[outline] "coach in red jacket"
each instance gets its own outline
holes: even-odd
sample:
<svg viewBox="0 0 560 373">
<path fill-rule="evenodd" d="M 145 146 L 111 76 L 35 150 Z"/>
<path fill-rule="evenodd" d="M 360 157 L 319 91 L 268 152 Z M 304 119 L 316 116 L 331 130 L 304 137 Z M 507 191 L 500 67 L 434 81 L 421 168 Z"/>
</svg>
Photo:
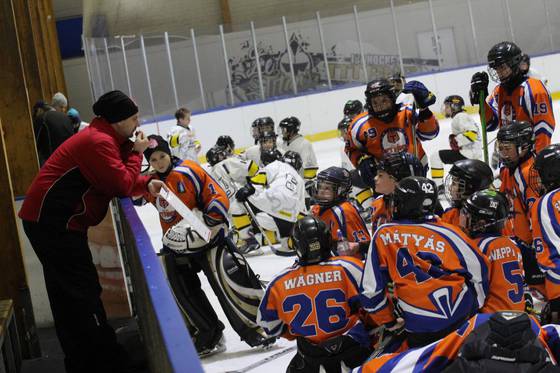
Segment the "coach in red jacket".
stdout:
<svg viewBox="0 0 560 373">
<path fill-rule="evenodd" d="M 117 344 L 114 330 L 108 325 L 101 297 L 101 288 L 88 245 L 87 231 L 89 227 L 99 224 L 105 216 L 112 197 L 141 195 L 146 189 L 155 194 L 161 187 L 162 183 L 139 175 L 144 151 L 149 143 L 141 131 L 137 132 L 135 143 L 129 140 L 139 125 L 138 107 L 130 98 L 120 91 L 112 91 L 103 95 L 93 106 L 93 111 L 97 116 L 87 128 L 68 139 L 53 153 L 41 169 L 27 192 L 25 200 L 19 213 L 26 234 L 43 266 L 45 281 L 57 334 L 65 355 L 66 372 L 122 372 L 128 360 L 121 346 Z"/>
</svg>

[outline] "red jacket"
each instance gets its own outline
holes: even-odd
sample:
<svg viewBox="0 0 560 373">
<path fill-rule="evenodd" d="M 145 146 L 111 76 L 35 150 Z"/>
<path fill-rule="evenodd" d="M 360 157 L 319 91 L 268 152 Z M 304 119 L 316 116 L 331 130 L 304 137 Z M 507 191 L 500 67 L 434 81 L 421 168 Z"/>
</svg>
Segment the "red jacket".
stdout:
<svg viewBox="0 0 560 373">
<path fill-rule="evenodd" d="M 74 135 L 58 147 L 40 170 L 27 192 L 25 200 L 19 214 L 20 219 L 49 225 L 56 229 L 79 231 L 85 231 L 91 226 L 99 224 L 106 214 L 110 200 L 115 197 L 141 195 L 145 190 L 149 177 L 139 176 L 143 155 L 132 151 L 133 143 L 127 139 L 120 137 L 104 119 L 96 118 L 91 123 L 89 127 Z"/>
</svg>

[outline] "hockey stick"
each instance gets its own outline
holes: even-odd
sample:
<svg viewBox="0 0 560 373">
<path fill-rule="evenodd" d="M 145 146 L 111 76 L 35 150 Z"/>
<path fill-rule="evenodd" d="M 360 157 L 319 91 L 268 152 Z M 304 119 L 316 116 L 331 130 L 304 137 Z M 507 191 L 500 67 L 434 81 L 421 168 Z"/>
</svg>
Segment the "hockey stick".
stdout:
<svg viewBox="0 0 560 373">
<path fill-rule="evenodd" d="M 251 219 L 262 235 L 264 241 L 265 239 L 272 248 L 272 244 L 273 245 L 271 241 L 267 235 L 264 229 L 258 222 L 256 216 L 249 205 L 247 201 L 243 202 L 243 205 L 249 215 Z"/>
<path fill-rule="evenodd" d="M 297 349 L 297 344 L 286 348 L 269 356 L 238 370 L 226 371 L 226 373 L 243 373 L 248 372 L 263 365 L 268 363 L 281 357 Z"/>
<path fill-rule="evenodd" d="M 482 135 L 483 149 L 484 163 L 489 164 L 488 146 L 487 139 L 486 119 L 485 116 L 485 103 L 484 90 L 479 91 L 479 109 L 481 125 Z"/>
<path fill-rule="evenodd" d="M 416 118 L 417 120 L 416 113 L 416 103 L 414 100 L 412 108 L 412 125 L 411 130 L 412 130 L 413 150 L 414 154 L 418 159 L 418 148 L 416 130 Z"/>
</svg>

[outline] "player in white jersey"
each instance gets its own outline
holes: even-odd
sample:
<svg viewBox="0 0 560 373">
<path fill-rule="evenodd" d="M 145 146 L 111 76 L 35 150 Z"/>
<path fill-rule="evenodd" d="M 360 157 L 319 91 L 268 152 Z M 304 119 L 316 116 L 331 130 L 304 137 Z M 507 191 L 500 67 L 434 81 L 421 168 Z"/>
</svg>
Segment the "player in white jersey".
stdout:
<svg viewBox="0 0 560 373">
<path fill-rule="evenodd" d="M 299 131 L 301 124 L 300 120 L 294 116 L 283 119 L 279 124 L 283 141 L 280 147 L 282 151 L 294 151 L 300 154 L 304 166 L 300 172 L 306 182 L 314 180 L 316 176 L 318 168 L 317 160 L 311 143 L 300 134 Z"/>
<path fill-rule="evenodd" d="M 254 140 L 254 145 L 248 147 L 245 151 L 240 154 L 241 158 L 248 160 L 252 160 L 254 162 L 258 165 L 260 165 L 260 139 L 264 132 L 274 132 L 275 128 L 274 121 L 269 117 L 261 117 L 254 120 L 251 126 L 251 135 Z"/>
<path fill-rule="evenodd" d="M 195 131 L 190 127 L 191 117 L 191 111 L 186 108 L 181 108 L 176 111 L 175 116 L 177 120 L 177 124 L 171 128 L 167 135 L 167 140 L 171 149 L 172 155 L 182 160 L 191 160 L 198 163 L 198 155 L 201 149 L 201 144 L 196 138 Z"/>
<path fill-rule="evenodd" d="M 396 98 L 396 104 L 408 105 L 408 106 L 412 107 L 414 103 L 414 98 L 412 94 L 404 93 L 402 92 L 403 88 L 406 83 L 405 77 L 399 72 L 397 72 L 389 77 L 388 79 L 393 86 Z"/>
<path fill-rule="evenodd" d="M 267 237 L 267 241 L 273 245 L 279 242 L 281 244 L 279 249 L 272 247 L 273 251 L 279 255 L 294 255 L 293 251 L 288 248 L 287 241 L 293 226 L 297 219 L 306 213 L 305 202 L 305 193 L 304 182 L 296 169 L 301 166 L 301 160 L 295 152 L 288 151 L 283 158 L 279 150 L 270 150 L 262 152 L 261 156 L 264 168 L 235 194 L 238 202 L 248 202 L 250 207 L 256 214 L 257 222 L 263 229 Z"/>
<path fill-rule="evenodd" d="M 462 97 L 457 95 L 452 95 L 445 98 L 442 111 L 444 112 L 446 118 L 452 118 L 451 127 L 451 133 L 449 136 L 449 144 L 451 149 L 444 149 L 433 152 L 430 157 L 431 176 L 438 186 L 442 185 L 444 174 L 444 164 L 452 164 L 459 160 L 468 159 L 482 159 L 482 153 L 481 139 L 479 127 L 471 116 L 465 112 L 464 107 L 465 103 Z"/>
</svg>

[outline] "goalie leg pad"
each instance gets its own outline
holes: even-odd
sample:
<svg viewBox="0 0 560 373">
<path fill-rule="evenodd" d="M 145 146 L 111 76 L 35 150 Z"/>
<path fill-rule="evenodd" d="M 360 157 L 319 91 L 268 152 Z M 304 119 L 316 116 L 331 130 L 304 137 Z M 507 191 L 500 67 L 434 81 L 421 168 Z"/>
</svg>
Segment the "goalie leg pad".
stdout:
<svg viewBox="0 0 560 373">
<path fill-rule="evenodd" d="M 263 287 L 259 279 L 250 268 L 243 255 L 236 251 L 235 244 L 227 237 L 221 244 L 207 251 L 204 256 L 200 258 L 200 264 L 232 327 L 243 340 L 252 347 L 271 343 L 271 339 L 267 338 L 263 330 L 256 323 L 257 310 L 264 293 Z"/>
<path fill-rule="evenodd" d="M 225 326 L 219 319 L 208 299 L 202 290 L 198 272 L 202 269 L 194 261 L 184 256 L 179 256 L 170 254 L 163 257 L 167 277 L 172 288 L 175 298 L 181 309 L 196 348 L 198 352 L 213 348 L 219 341 Z"/>
</svg>

